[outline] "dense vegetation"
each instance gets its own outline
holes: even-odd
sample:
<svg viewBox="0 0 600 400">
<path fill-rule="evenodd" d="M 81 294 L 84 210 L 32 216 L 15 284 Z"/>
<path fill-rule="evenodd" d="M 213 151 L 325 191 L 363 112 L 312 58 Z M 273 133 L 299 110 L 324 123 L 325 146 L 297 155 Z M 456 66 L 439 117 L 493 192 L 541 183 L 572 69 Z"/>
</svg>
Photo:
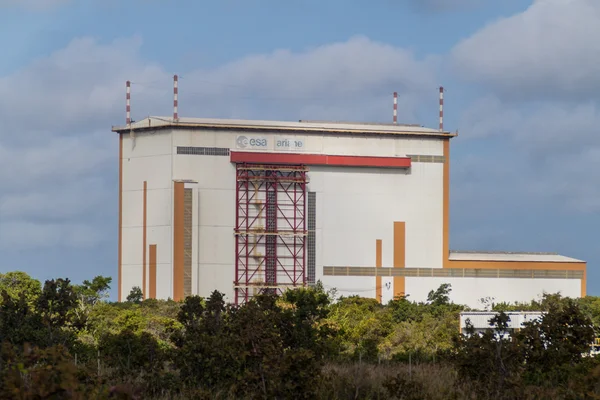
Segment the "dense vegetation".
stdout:
<svg viewBox="0 0 600 400">
<path fill-rule="evenodd" d="M 600 398 L 600 361 L 588 354 L 600 316 L 600 298 L 568 299 L 556 294 L 528 304 L 488 304 L 499 313 L 486 334 L 459 336 L 458 315 L 465 307 L 449 302 L 450 285 L 444 285 L 429 294 L 428 302 L 418 303 L 402 297 L 383 305 L 372 299 L 352 297 L 336 299 L 320 287 L 290 291 L 281 296 L 261 295 L 241 307 L 226 304 L 221 293 L 213 292 L 209 298 L 191 297 L 182 302 L 146 300 L 136 287 L 122 304 L 106 302 L 111 279 L 100 276 L 76 286 L 67 279 L 47 280 L 43 285 L 22 272 L 0 273 L 0 399 L 301 399 L 564 399 Z M 501 334 L 507 322 L 506 310 L 546 310 L 544 318 L 515 333 L 510 340 Z"/>
</svg>

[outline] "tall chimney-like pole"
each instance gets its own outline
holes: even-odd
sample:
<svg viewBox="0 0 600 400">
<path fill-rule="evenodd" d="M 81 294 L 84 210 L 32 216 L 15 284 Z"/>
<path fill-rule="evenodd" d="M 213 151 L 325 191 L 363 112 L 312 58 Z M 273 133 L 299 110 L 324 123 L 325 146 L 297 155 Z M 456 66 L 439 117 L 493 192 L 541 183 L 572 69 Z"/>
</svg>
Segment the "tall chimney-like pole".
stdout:
<svg viewBox="0 0 600 400">
<path fill-rule="evenodd" d="M 442 133 L 443 131 L 443 115 L 444 95 L 444 88 L 440 86 L 439 91 L 439 129 Z"/>
<path fill-rule="evenodd" d="M 174 74 L 174 79 L 173 94 L 174 96 L 173 101 L 173 117 L 174 121 L 178 121 L 178 76 Z"/>
<path fill-rule="evenodd" d="M 393 123 L 396 124 L 397 124 L 397 92 L 394 92 L 393 95 Z"/>
<path fill-rule="evenodd" d="M 131 83 L 130 81 L 126 81 L 126 124 L 129 125 L 131 124 L 131 112 L 130 108 L 131 88 Z"/>
</svg>

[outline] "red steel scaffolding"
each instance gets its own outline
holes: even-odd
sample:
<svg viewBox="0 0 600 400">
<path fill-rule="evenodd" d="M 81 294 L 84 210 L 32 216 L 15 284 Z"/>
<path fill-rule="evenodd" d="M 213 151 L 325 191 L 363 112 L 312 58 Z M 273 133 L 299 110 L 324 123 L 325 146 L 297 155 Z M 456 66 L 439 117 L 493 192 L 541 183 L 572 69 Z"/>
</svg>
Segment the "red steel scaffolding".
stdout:
<svg viewBox="0 0 600 400">
<path fill-rule="evenodd" d="M 252 296 L 261 292 L 270 291 L 281 293 L 288 288 L 306 285 L 306 241 L 307 237 L 306 212 L 307 166 L 237 164 L 236 183 L 236 256 L 234 290 L 236 304 L 247 302 Z"/>
</svg>

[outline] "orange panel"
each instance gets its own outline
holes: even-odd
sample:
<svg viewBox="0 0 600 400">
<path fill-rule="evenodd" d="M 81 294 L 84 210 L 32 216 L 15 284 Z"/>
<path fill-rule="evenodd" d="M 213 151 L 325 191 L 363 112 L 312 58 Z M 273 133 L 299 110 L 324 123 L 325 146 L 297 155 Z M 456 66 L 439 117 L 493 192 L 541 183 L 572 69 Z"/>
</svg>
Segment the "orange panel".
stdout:
<svg viewBox="0 0 600 400">
<path fill-rule="evenodd" d="M 376 243 L 376 258 L 375 265 L 378 269 L 382 267 L 382 240 L 377 238 Z M 377 275 L 376 280 L 376 298 L 381 304 L 382 300 L 382 277 Z"/>
<path fill-rule="evenodd" d="M 394 237 L 393 268 L 405 268 L 405 222 L 394 222 Z M 394 298 L 405 296 L 405 277 L 394 277 Z"/>
<path fill-rule="evenodd" d="M 156 273 L 157 265 L 156 267 L 157 259 L 157 245 L 152 243 L 149 247 L 149 298 L 156 299 Z"/>
<path fill-rule="evenodd" d="M 146 299 L 147 289 L 147 285 L 146 287 L 147 282 L 146 269 L 147 269 L 146 262 L 146 255 L 147 251 L 146 247 L 147 231 L 147 181 L 143 181 L 143 233 L 142 231 L 143 239 L 142 267 L 143 269 L 142 278 L 142 287 L 143 299 Z"/>
<path fill-rule="evenodd" d="M 119 134 L 119 177 L 118 200 L 118 302 L 122 301 L 122 200 L 123 178 L 123 134 Z"/>
<path fill-rule="evenodd" d="M 174 209 L 173 232 L 173 300 L 178 301 L 183 300 L 184 296 L 184 218 L 184 182 L 174 182 Z"/>
</svg>

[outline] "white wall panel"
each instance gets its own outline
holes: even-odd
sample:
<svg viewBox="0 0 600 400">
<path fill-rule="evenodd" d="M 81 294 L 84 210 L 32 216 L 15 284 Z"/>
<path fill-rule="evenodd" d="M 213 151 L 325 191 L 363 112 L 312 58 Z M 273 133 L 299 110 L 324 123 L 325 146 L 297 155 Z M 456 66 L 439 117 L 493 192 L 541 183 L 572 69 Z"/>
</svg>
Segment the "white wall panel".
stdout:
<svg viewBox="0 0 600 400">
<path fill-rule="evenodd" d="M 235 248 L 233 231 L 233 227 L 209 227 L 201 225 L 199 230 L 200 240 L 200 244 L 199 259 L 201 264 L 210 264 L 229 263 L 233 267 Z"/>
<path fill-rule="evenodd" d="M 136 132 L 135 139 L 128 135 L 124 135 L 123 144 L 123 158 L 165 155 L 170 155 L 171 141 L 171 130 L 158 130 L 160 131 L 140 132 Z"/>
<path fill-rule="evenodd" d="M 153 156 L 124 159 L 123 164 L 124 171 L 123 178 L 123 190 L 139 190 L 143 189 L 143 182 L 148 181 L 147 185 L 148 189 L 163 188 L 168 188 L 171 181 L 171 156 L 167 155 L 161 156 Z"/>
<path fill-rule="evenodd" d="M 234 275 L 235 271 L 233 266 L 230 264 L 213 264 L 207 263 L 201 265 L 200 269 L 199 290 L 199 296 L 207 297 L 215 290 L 224 293 L 230 301 L 234 301 L 233 296 L 234 292 L 233 287 Z"/>
<path fill-rule="evenodd" d="M 198 188 L 205 189 L 226 189 L 235 190 L 235 167 L 230 161 L 229 157 L 223 156 L 176 155 L 174 162 L 173 179 L 191 179 L 197 181 Z"/>
<path fill-rule="evenodd" d="M 334 136 L 325 136 L 323 139 L 323 153 L 328 154 L 356 155 L 375 154 L 381 156 L 385 156 L 389 157 L 394 156 L 394 146 L 393 139 L 377 137 L 372 137 L 368 139 L 364 137 Z"/>
<path fill-rule="evenodd" d="M 123 209 L 122 222 L 122 227 L 142 227 L 143 223 L 143 190 L 137 190 L 133 191 L 124 191 L 122 194 L 122 205 Z"/>
<path fill-rule="evenodd" d="M 122 266 L 142 264 L 143 244 L 143 239 L 142 234 L 143 230 L 141 226 L 137 227 L 123 227 L 122 244 Z"/>
<path fill-rule="evenodd" d="M 147 195 L 146 208 L 147 214 L 147 227 L 155 227 L 170 226 L 172 219 L 173 193 L 172 189 L 147 189 Z"/>
<path fill-rule="evenodd" d="M 404 221 L 406 225 L 406 266 L 411 267 L 441 267 L 442 259 L 442 218 L 443 208 L 442 191 L 443 165 L 439 163 L 414 163 L 419 167 L 417 172 L 409 174 L 400 170 L 396 170 L 361 168 L 321 167 L 312 168 L 309 174 L 311 179 L 310 190 L 317 192 L 318 204 L 317 228 L 323 228 L 323 254 L 316 264 L 327 265 L 374 266 L 375 239 L 382 239 L 383 251 L 383 266 L 391 266 L 393 261 L 393 221 Z"/>
<path fill-rule="evenodd" d="M 442 141 L 434 138 L 411 138 L 391 135 L 382 137 L 359 135 L 337 135 L 314 133 L 295 134 L 291 133 L 268 133 L 257 131 L 217 131 L 208 129 L 200 131 L 190 131 L 180 130 L 174 131 L 172 146 L 220 147 L 246 151 L 276 151 L 275 140 L 281 139 L 300 140 L 304 142 L 304 147 L 296 152 L 348 155 L 392 156 L 420 155 L 443 155 Z M 236 140 L 238 136 L 267 138 L 268 144 L 264 149 L 255 149 L 249 148 L 241 149 L 236 146 Z M 293 150 L 283 149 L 282 152 L 289 152 Z"/>
<path fill-rule="evenodd" d="M 212 189 L 201 189 L 199 194 L 200 202 L 200 213 L 199 220 L 201 226 L 222 226 L 231 228 L 232 233 L 235 223 L 236 195 L 235 190 Z"/>
<path fill-rule="evenodd" d="M 125 301 L 127 296 L 130 292 L 133 287 L 137 286 L 142 288 L 142 273 L 143 269 L 141 264 L 135 264 L 131 265 L 124 265 L 122 268 L 122 281 L 123 301 Z"/>
<path fill-rule="evenodd" d="M 170 226 L 147 226 L 147 244 L 148 248 L 152 244 L 157 244 L 157 264 L 170 264 L 172 261 L 172 230 Z"/>
<path fill-rule="evenodd" d="M 430 155 L 443 156 L 443 141 L 435 139 L 426 139 L 412 138 L 410 139 L 400 139 L 394 141 L 395 149 L 395 156 L 412 155 Z"/>
<path fill-rule="evenodd" d="M 382 280 L 382 286 L 381 290 L 382 298 L 382 304 L 386 304 L 390 301 L 394 299 L 394 297 L 393 277 L 382 277 L 381 282 Z"/>
<path fill-rule="evenodd" d="M 331 276 L 324 276 L 322 281 L 325 288 L 327 290 L 335 288 L 337 292 L 337 296 L 344 296 L 346 297 L 356 295 L 363 297 L 375 298 L 376 294 L 376 277 L 360 277 L 338 276 L 335 277 Z"/>
<path fill-rule="evenodd" d="M 157 298 L 164 299 L 173 298 L 173 279 L 172 260 L 167 264 L 157 264 L 157 273 L 156 280 L 157 284 L 156 293 Z M 160 252 L 160 249 L 157 250 Z"/>
<path fill-rule="evenodd" d="M 551 293 L 561 292 L 562 296 L 575 297 L 580 297 L 581 280 L 577 279 L 529 279 L 523 278 L 519 279 L 501 278 L 406 278 L 406 292 L 410 295 L 409 299 L 413 301 L 425 301 L 430 290 L 434 290 L 444 283 L 450 283 L 452 288 L 450 296 L 455 303 L 468 305 L 473 308 L 482 308 L 480 299 L 486 297 L 493 297 L 495 302 L 527 302 L 539 298 L 544 292 Z"/>
</svg>

